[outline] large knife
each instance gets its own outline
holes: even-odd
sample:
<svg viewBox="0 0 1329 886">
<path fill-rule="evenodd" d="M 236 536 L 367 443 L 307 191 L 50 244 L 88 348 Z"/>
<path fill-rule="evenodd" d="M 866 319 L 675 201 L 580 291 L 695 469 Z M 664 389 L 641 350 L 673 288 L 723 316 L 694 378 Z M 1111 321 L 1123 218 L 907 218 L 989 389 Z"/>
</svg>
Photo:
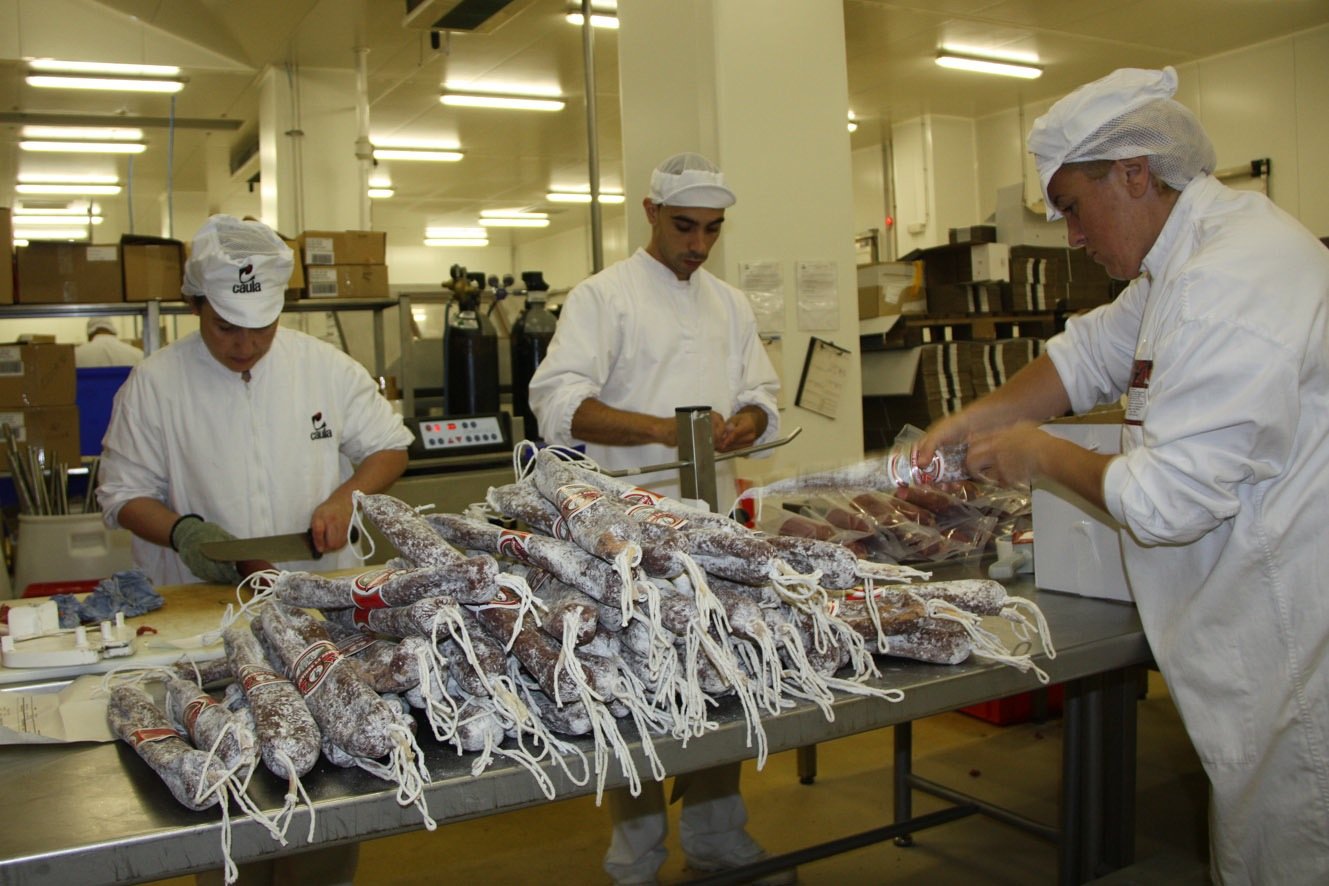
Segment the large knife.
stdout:
<svg viewBox="0 0 1329 886">
<path fill-rule="evenodd" d="M 251 538 L 207 542 L 200 545 L 199 550 L 206 557 L 214 561 L 233 562 L 256 560 L 276 562 L 319 559 L 323 555 L 314 546 L 311 529 L 303 532 Z"/>
</svg>

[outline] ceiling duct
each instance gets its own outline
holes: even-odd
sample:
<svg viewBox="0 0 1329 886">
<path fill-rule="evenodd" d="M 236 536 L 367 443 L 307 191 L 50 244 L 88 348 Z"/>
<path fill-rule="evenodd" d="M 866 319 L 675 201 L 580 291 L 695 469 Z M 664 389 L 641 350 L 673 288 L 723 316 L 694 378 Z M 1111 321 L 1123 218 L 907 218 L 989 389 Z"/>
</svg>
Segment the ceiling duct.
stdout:
<svg viewBox="0 0 1329 886">
<path fill-rule="evenodd" d="M 458 31 L 489 34 L 534 1 L 532 0 L 405 0 L 406 11 L 403 21 L 403 27 L 431 31 Z"/>
</svg>

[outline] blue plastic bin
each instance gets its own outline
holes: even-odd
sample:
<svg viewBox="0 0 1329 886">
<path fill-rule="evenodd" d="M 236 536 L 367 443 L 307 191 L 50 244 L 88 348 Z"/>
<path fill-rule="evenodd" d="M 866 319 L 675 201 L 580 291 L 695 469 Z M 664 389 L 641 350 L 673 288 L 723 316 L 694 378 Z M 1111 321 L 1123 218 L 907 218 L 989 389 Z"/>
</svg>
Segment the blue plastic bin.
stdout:
<svg viewBox="0 0 1329 886">
<path fill-rule="evenodd" d="M 80 453 L 85 456 L 101 455 L 102 441 L 110 420 L 114 396 L 127 377 L 132 368 L 128 366 L 90 367 L 76 369 L 76 399 L 79 415 Z"/>
</svg>

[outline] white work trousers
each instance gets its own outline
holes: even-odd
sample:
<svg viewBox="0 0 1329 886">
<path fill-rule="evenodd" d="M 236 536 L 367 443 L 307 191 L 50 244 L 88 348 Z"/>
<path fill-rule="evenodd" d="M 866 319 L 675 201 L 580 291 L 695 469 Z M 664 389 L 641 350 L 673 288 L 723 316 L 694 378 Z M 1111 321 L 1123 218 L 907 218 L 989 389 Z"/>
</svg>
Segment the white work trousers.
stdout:
<svg viewBox="0 0 1329 886">
<path fill-rule="evenodd" d="M 740 763 L 732 763 L 693 773 L 681 801 L 680 839 L 685 855 L 706 858 L 727 858 L 730 849 L 741 850 L 751 844 L 744 829 L 747 821 L 746 807 L 739 792 Z M 608 792 L 608 804 L 613 824 L 611 842 L 604 859 L 604 868 L 616 883 L 648 883 L 654 880 L 666 857 L 665 840 L 668 828 L 663 785 L 655 781 L 643 781 L 640 796 L 633 798 L 626 787 Z"/>
</svg>

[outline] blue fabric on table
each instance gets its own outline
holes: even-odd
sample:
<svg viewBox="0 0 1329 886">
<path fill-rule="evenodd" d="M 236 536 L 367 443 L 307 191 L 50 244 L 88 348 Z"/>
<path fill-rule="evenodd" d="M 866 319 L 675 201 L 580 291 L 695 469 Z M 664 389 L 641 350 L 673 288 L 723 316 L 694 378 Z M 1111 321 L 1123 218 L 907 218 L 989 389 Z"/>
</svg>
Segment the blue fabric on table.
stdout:
<svg viewBox="0 0 1329 886">
<path fill-rule="evenodd" d="M 83 623 L 98 623 L 105 620 L 114 620 L 116 612 L 124 612 L 126 617 L 140 615 L 160 608 L 163 604 L 163 598 L 155 589 L 146 574 L 138 570 L 129 570 L 116 573 L 100 581 L 97 588 L 81 601 L 71 594 L 59 594 L 51 596 L 58 606 L 61 628 L 71 628 Z"/>
</svg>

